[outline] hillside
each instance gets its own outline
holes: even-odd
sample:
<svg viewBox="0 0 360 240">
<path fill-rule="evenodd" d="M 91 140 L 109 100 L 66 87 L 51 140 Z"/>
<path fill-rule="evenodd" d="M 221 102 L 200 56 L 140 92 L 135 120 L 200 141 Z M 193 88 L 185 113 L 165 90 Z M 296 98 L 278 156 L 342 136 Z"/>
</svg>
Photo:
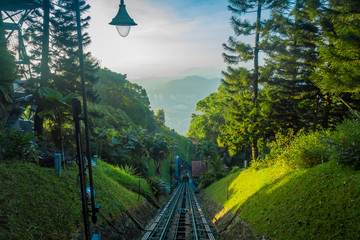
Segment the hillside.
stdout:
<svg viewBox="0 0 360 240">
<path fill-rule="evenodd" d="M 26 163 L 1 162 L 0 167 L 0 176 L 1 192 L 0 197 L 1 209 L 0 239 L 71 239 L 78 236 L 82 231 L 82 225 L 81 202 L 79 198 L 79 193 L 80 189 L 77 183 L 78 170 L 76 165 L 66 167 L 61 178 L 56 176 L 53 169 L 40 167 L 34 164 Z M 137 189 L 139 180 L 141 183 L 141 192 L 149 196 L 153 196 L 149 185 L 144 179 L 139 179 L 129 175 L 118 168 L 114 167 L 103 162 L 100 162 L 99 166 L 94 169 L 94 185 L 96 193 L 95 200 L 101 207 L 100 211 L 102 215 L 109 219 L 122 219 L 123 209 L 131 209 L 146 202 L 142 196 L 138 201 L 138 194 L 128 190 L 130 186 Z M 100 214 L 98 226 L 103 226 L 105 220 Z M 115 198 L 122 211 L 113 203 Z M 106 234 L 105 229 L 102 233 Z M 146 219 L 142 218 L 141 221 Z"/>
<path fill-rule="evenodd" d="M 166 119 L 166 123 L 169 127 L 174 129 L 181 134 L 185 134 L 189 126 L 191 118 L 191 114 L 195 112 L 197 102 L 207 96 L 212 92 L 216 92 L 220 82 L 220 78 L 214 78 L 210 79 L 198 76 L 190 76 L 178 79 L 162 79 L 148 80 L 137 83 L 142 85 L 146 90 L 150 100 L 151 107 L 155 112 L 159 109 L 164 109 Z"/>
<path fill-rule="evenodd" d="M 222 210 L 216 212 L 214 217 L 221 222 L 221 218 L 230 210 L 234 212 L 240 208 L 240 219 L 234 221 L 222 235 L 222 239 L 238 239 L 244 226 L 248 225 L 254 232 L 262 234 L 272 239 L 357 239 L 360 235 L 360 226 L 358 222 L 360 218 L 360 173 L 337 164 L 333 161 L 303 170 L 292 170 L 281 167 L 272 167 L 259 170 L 250 169 L 230 175 L 214 183 L 204 190 L 206 195 L 223 206 Z M 226 186 L 227 182 L 229 187 L 228 200 L 226 198 Z"/>
</svg>

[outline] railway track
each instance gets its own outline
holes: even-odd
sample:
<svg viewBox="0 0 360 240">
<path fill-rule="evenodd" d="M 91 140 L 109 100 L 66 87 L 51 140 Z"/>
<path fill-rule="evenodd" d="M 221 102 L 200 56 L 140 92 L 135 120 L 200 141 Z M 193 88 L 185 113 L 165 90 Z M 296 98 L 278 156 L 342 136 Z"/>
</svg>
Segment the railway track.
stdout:
<svg viewBox="0 0 360 240">
<path fill-rule="evenodd" d="M 192 239 L 197 240 L 203 240 L 207 239 L 212 240 L 216 240 L 215 235 L 212 231 L 199 203 L 194 193 L 191 189 L 188 183 L 182 183 L 175 191 L 166 205 L 152 223 L 150 227 L 141 239 L 142 240 L 176 240 L 188 240 Z"/>
</svg>

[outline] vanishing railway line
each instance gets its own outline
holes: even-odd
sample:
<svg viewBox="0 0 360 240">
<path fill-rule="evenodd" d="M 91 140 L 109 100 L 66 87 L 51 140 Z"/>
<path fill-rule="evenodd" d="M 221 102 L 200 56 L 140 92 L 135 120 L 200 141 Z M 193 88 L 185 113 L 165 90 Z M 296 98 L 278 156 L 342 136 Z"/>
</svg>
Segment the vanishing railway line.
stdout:
<svg viewBox="0 0 360 240">
<path fill-rule="evenodd" d="M 166 205 L 160 213 L 155 219 L 146 233 L 142 238 L 142 240 L 165 240 L 175 239 L 182 240 L 186 239 L 203 240 L 207 239 L 214 240 L 216 239 L 214 234 L 211 229 L 207 220 L 195 195 L 191 189 L 188 183 L 182 183 L 175 191 Z"/>
</svg>

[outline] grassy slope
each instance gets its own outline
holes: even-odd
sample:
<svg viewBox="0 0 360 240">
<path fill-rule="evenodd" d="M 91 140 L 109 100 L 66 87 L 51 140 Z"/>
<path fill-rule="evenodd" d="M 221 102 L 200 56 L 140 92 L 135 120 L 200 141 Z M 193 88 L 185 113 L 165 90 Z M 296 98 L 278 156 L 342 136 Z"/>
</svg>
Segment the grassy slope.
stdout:
<svg viewBox="0 0 360 240">
<path fill-rule="evenodd" d="M 55 176 L 53 169 L 41 168 L 33 164 L 7 163 L 0 163 L 0 239 L 70 239 L 82 226 L 81 204 L 79 193 L 80 188 L 77 184 L 77 177 L 78 171 L 77 166 L 70 167 L 64 170 L 61 178 Z M 123 208 L 128 208 L 138 203 L 138 195 L 130 191 L 126 190 L 127 186 L 138 188 L 138 180 L 107 164 L 100 162 L 99 166 L 94 169 L 94 183 L 96 194 L 96 203 L 101 205 L 100 211 L 107 217 L 118 217 L 121 213 L 114 203 L 113 198 L 117 200 L 118 204 Z M 141 191 L 151 194 L 150 187 L 145 180 L 141 180 Z M 103 221 L 100 216 L 99 221 Z"/>
<path fill-rule="evenodd" d="M 269 168 L 256 171 L 251 169 L 238 173 L 233 174 L 211 185 L 205 191 L 215 200 L 226 208 L 218 214 L 217 219 L 229 209 L 234 211 L 240 207 L 242 211 L 240 216 L 251 224 L 252 229 L 274 239 L 359 239 L 360 233 L 360 172 L 340 167 L 335 162 L 329 162 L 310 169 L 302 170 L 290 170 L 278 167 Z M 226 181 L 229 181 L 229 200 L 226 200 Z"/>
</svg>

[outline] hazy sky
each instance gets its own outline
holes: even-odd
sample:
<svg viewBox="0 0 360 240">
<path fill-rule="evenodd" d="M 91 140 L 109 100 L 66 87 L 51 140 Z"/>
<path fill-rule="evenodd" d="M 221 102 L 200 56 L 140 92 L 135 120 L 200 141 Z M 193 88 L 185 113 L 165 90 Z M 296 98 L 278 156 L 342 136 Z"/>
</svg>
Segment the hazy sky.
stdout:
<svg viewBox="0 0 360 240">
<path fill-rule="evenodd" d="M 224 0 L 125 0 L 125 4 L 129 14 L 139 26 L 132 27 L 129 35 L 125 39 L 119 36 L 115 27 L 108 24 L 117 13 L 120 0 L 89 0 L 91 7 L 90 15 L 92 19 L 88 30 L 92 39 L 92 44 L 87 50 L 92 52 L 93 56 L 101 61 L 101 66 L 123 74 L 128 74 L 128 80 L 134 79 L 184 75 L 189 69 L 206 68 L 213 68 L 224 69 L 225 65 L 221 55 L 223 51 L 221 44 L 227 41 L 232 32 L 229 22 L 230 14 L 227 10 L 228 1 Z"/>
</svg>

